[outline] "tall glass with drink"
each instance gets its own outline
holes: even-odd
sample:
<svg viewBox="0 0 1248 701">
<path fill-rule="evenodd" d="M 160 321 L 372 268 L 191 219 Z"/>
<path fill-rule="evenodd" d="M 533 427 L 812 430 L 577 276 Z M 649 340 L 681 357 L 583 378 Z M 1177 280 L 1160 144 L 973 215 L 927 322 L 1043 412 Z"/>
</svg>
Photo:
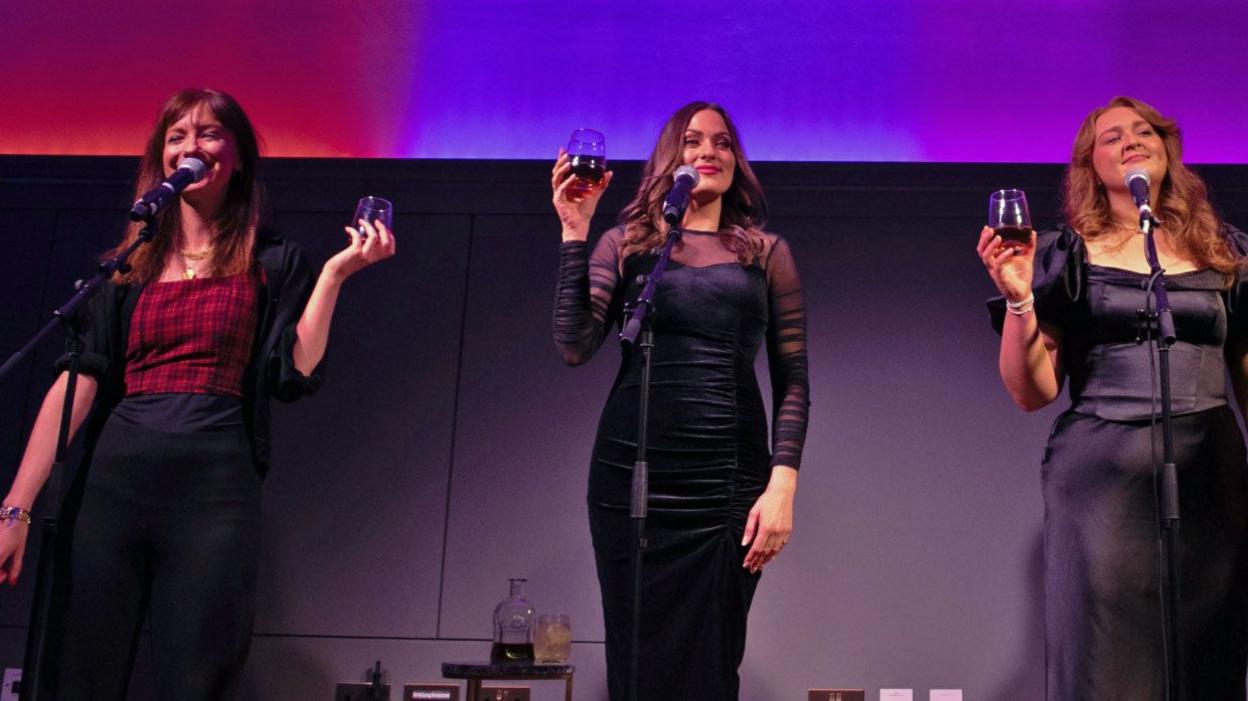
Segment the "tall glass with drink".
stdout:
<svg viewBox="0 0 1248 701">
<path fill-rule="evenodd" d="M 570 624 L 570 618 L 567 614 L 547 613 L 538 616 L 534 634 L 534 653 L 536 661 L 540 663 L 564 663 L 569 659 L 572 639 Z"/>
<path fill-rule="evenodd" d="M 571 167 L 571 176 L 575 180 L 568 186 L 568 195 L 574 198 L 585 196 L 602 187 L 606 169 L 605 137 L 600 132 L 590 129 L 577 129 L 572 133 L 566 149 Z"/>
</svg>

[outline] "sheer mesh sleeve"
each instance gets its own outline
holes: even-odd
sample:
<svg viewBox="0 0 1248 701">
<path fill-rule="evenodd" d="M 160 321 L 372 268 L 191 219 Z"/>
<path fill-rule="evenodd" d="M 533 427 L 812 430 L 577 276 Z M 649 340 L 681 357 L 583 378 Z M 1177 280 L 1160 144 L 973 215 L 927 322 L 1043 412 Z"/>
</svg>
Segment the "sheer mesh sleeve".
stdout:
<svg viewBox="0 0 1248 701">
<path fill-rule="evenodd" d="M 576 366 L 588 361 L 597 351 L 609 329 L 616 323 L 619 313 L 619 306 L 614 299 L 619 279 L 619 248 L 623 233 L 618 229 L 612 229 L 602 236 L 595 246 L 592 255 L 587 254 L 588 246 L 586 242 L 563 242 L 560 251 L 560 262 L 553 317 L 553 333 L 555 344 L 567 364 Z"/>
<path fill-rule="evenodd" d="M 799 469 L 807 427 L 809 407 L 809 384 L 807 350 L 806 314 L 798 271 L 790 248 L 782 238 L 776 237 L 766 263 L 770 321 L 767 334 L 768 359 L 773 395 L 772 466 L 781 465 Z"/>
</svg>

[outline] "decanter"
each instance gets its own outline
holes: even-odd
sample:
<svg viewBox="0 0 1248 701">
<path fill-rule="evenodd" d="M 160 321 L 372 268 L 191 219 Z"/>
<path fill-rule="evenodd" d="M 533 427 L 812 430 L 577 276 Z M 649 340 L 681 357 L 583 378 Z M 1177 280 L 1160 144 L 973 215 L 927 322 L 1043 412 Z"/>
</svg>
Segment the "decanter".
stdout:
<svg viewBox="0 0 1248 701">
<path fill-rule="evenodd" d="M 532 661 L 534 657 L 533 642 L 533 623 L 534 609 L 524 596 L 523 589 L 526 579 L 513 578 L 509 580 L 510 595 L 495 607 L 493 617 L 493 646 L 491 652 L 491 662 L 524 661 Z"/>
</svg>

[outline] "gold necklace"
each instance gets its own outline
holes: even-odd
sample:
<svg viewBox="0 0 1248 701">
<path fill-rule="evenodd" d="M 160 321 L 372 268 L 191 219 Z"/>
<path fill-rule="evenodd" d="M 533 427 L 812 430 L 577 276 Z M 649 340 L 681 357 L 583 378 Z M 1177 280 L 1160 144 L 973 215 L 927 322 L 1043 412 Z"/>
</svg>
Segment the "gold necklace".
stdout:
<svg viewBox="0 0 1248 701">
<path fill-rule="evenodd" d="M 194 280 L 197 276 L 197 272 L 193 266 L 208 258 L 211 254 L 211 248 L 208 251 L 188 256 L 186 253 L 180 251 L 179 255 L 182 259 L 182 266 L 184 269 L 182 275 L 182 280 Z"/>
<path fill-rule="evenodd" d="M 207 259 L 213 254 L 214 248 L 210 246 L 209 247 L 197 252 L 193 252 L 183 249 L 179 250 L 179 254 L 187 261 L 199 261 Z"/>
</svg>

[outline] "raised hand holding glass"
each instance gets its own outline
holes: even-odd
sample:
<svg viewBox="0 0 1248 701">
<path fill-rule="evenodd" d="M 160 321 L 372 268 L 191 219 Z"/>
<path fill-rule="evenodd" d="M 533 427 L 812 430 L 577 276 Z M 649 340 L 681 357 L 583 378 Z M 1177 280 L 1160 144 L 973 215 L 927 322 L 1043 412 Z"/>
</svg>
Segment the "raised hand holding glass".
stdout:
<svg viewBox="0 0 1248 701">
<path fill-rule="evenodd" d="M 392 229 L 392 221 L 393 207 L 391 202 L 383 198 L 372 196 L 367 196 L 359 200 L 353 217 L 349 226 L 356 229 L 362 237 L 367 237 L 367 230 L 361 225 L 361 220 L 374 224 L 379 221 L 388 229 Z"/>
</svg>

